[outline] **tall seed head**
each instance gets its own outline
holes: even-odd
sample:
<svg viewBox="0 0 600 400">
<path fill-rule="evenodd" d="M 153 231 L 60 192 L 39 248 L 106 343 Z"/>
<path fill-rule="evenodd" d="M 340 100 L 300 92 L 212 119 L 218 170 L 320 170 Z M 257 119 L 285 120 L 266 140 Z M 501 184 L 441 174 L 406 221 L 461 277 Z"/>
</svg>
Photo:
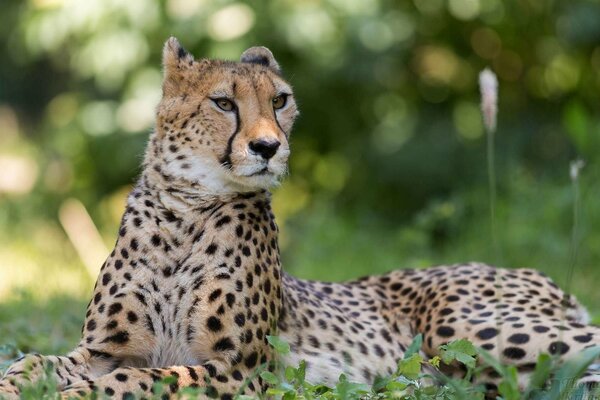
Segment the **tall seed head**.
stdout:
<svg viewBox="0 0 600 400">
<path fill-rule="evenodd" d="M 479 82 L 481 97 L 481 108 L 484 124 L 488 132 L 494 132 L 496 128 L 497 102 L 498 100 L 498 81 L 496 76 L 488 67 L 479 73 Z"/>
</svg>

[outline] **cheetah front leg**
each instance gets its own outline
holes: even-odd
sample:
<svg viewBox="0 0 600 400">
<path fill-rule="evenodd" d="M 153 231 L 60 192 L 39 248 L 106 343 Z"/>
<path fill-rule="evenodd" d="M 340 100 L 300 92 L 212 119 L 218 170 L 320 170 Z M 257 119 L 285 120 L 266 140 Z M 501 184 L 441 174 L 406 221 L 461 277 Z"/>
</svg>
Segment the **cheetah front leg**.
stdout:
<svg viewBox="0 0 600 400">
<path fill-rule="evenodd" d="M 123 399 L 145 398 L 158 394 L 170 398 L 180 390 L 186 388 L 197 388 L 199 394 L 212 398 L 231 399 L 241 390 L 246 395 L 256 395 L 259 382 L 246 381 L 245 377 L 237 370 L 228 371 L 220 374 L 214 362 L 198 366 L 174 366 L 166 368 L 135 368 L 127 367 L 119 368 L 110 373 L 92 380 L 80 381 L 65 388 L 60 395 L 64 399 L 84 397 L 92 393 Z M 162 392 L 156 393 L 155 383 L 165 380 Z"/>
<path fill-rule="evenodd" d="M 44 356 L 37 354 L 26 355 L 11 366 L 0 381 L 0 398 L 11 399 L 18 399 L 23 388 L 45 378 L 56 383 L 58 388 L 65 387 L 75 382 L 88 379 L 89 363 L 91 356 L 87 350 L 83 349 L 77 349 L 66 356 Z"/>
</svg>

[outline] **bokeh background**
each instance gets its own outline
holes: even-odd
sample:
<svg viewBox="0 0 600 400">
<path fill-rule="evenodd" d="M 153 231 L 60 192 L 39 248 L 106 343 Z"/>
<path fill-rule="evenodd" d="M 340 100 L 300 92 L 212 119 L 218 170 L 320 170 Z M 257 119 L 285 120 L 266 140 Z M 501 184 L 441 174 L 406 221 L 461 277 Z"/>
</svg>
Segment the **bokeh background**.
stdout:
<svg viewBox="0 0 600 400">
<path fill-rule="evenodd" d="M 295 89 L 302 113 L 292 137 L 291 175 L 274 194 L 274 205 L 280 226 L 284 268 L 304 278 L 341 280 L 392 269 L 477 260 L 512 267 L 527 266 L 543 270 L 565 287 L 569 269 L 574 268 L 571 288 L 599 319 L 600 309 L 600 166 L 600 2 L 596 0 L 555 1 L 551 0 L 258 0 L 246 3 L 220 0 L 2 0 L 0 7 L 0 342 L 28 351 L 60 352 L 74 346 L 98 268 L 114 242 L 126 195 L 135 180 L 160 93 L 162 43 L 173 34 L 196 56 L 237 59 L 243 50 L 257 43 L 271 48 Z M 492 251 L 485 151 L 486 139 L 479 109 L 478 72 L 489 65 L 500 80 L 499 119 L 495 150 L 498 185 L 497 232 L 500 252 Z M 572 242 L 574 195 L 568 162 L 578 157 L 587 163 L 580 176 L 580 223 Z M 14 352 L 14 347 L 3 347 L 5 353 Z"/>
</svg>

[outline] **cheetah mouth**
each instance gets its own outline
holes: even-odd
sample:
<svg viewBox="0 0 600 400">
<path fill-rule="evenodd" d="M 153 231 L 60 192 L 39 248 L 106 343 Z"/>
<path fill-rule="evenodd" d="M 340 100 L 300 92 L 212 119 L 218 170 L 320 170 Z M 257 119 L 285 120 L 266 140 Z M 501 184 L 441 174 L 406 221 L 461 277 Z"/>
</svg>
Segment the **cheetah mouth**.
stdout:
<svg viewBox="0 0 600 400">
<path fill-rule="evenodd" d="M 251 177 L 249 176 L 259 176 L 263 175 L 272 174 L 272 173 L 267 166 L 264 167 L 258 171 L 245 176 Z"/>
</svg>

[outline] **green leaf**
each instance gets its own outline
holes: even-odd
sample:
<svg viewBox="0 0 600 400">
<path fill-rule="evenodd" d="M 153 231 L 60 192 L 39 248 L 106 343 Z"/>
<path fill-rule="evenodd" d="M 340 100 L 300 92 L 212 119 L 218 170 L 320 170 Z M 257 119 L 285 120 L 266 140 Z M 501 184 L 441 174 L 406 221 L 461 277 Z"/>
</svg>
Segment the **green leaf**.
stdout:
<svg viewBox="0 0 600 400">
<path fill-rule="evenodd" d="M 285 392 L 284 390 L 277 388 L 268 388 L 266 392 L 267 395 L 270 396 L 282 396 Z"/>
<path fill-rule="evenodd" d="M 545 384 L 548 380 L 551 374 L 553 365 L 551 356 L 545 353 L 541 353 L 538 357 L 535 369 L 532 374 L 529 381 L 528 387 L 525 393 L 525 398 L 528 398 L 531 394 L 536 392 L 542 389 Z"/>
<path fill-rule="evenodd" d="M 301 360 L 298 367 L 296 370 L 296 379 L 300 385 L 304 384 L 305 380 L 306 368 L 306 360 Z"/>
<path fill-rule="evenodd" d="M 285 368 L 285 373 L 284 373 L 286 381 L 290 382 L 294 380 L 296 376 L 296 369 L 290 366 L 289 366 Z"/>
<path fill-rule="evenodd" d="M 552 384 L 547 399 L 550 400 L 555 400 L 568 398 L 578 378 L 580 378 L 589 366 L 600 357 L 600 346 L 596 346 L 584 350 L 576 356 L 565 362 L 557 372 L 552 380 Z"/>
<path fill-rule="evenodd" d="M 421 363 L 424 361 L 421 355 L 417 353 L 413 353 L 411 357 L 407 359 L 401 360 L 398 365 L 398 372 L 402 375 L 408 378 L 413 380 L 417 379 L 421 371 Z"/>
<path fill-rule="evenodd" d="M 419 332 L 419 334 L 415 336 L 412 342 L 406 351 L 404 355 L 404 359 L 408 359 L 409 358 L 414 354 L 418 352 L 421 349 L 423 341 L 423 336 Z"/>
<path fill-rule="evenodd" d="M 386 389 L 389 391 L 401 391 L 405 390 L 408 386 L 409 385 L 405 382 L 397 381 L 391 381 L 386 385 Z"/>
<path fill-rule="evenodd" d="M 279 381 L 278 377 L 274 374 L 268 371 L 264 371 L 260 373 L 260 375 L 265 381 L 271 385 L 276 385 L 280 382 Z"/>
<path fill-rule="evenodd" d="M 267 339 L 269 344 L 275 349 L 277 353 L 284 355 L 289 353 L 290 352 L 290 348 L 289 344 L 282 339 L 280 337 L 276 336 L 267 335 Z"/>
<path fill-rule="evenodd" d="M 449 343 L 445 345 L 440 346 L 441 352 L 441 359 L 446 364 L 450 364 L 451 362 L 456 360 L 471 369 L 475 368 L 476 361 L 474 356 L 477 354 L 477 350 L 471 342 L 465 339 L 461 339 Z"/>
<path fill-rule="evenodd" d="M 392 380 L 392 377 L 386 377 L 376 376 L 373 383 L 372 387 L 372 391 L 374 392 L 378 392 L 383 389 L 387 387 L 388 383 Z"/>
<path fill-rule="evenodd" d="M 295 400 L 297 397 L 296 393 L 292 391 L 287 391 L 283 396 L 282 400 Z"/>
<path fill-rule="evenodd" d="M 314 386 L 312 389 L 313 393 L 318 396 L 324 395 L 324 394 L 332 391 L 332 389 L 326 385 L 322 384 L 321 384 Z"/>
<path fill-rule="evenodd" d="M 359 398 L 370 391 L 370 387 L 365 384 L 355 383 L 348 380 L 345 374 L 341 374 L 338 383 L 335 388 L 335 392 L 337 392 L 337 396 L 341 399 Z"/>
<path fill-rule="evenodd" d="M 508 366 L 505 371 L 506 371 L 505 376 L 504 374 L 503 379 L 498 386 L 498 390 L 499 392 L 505 400 L 521 400 L 521 394 L 519 390 L 518 381 L 518 374 L 516 366 Z"/>
</svg>

